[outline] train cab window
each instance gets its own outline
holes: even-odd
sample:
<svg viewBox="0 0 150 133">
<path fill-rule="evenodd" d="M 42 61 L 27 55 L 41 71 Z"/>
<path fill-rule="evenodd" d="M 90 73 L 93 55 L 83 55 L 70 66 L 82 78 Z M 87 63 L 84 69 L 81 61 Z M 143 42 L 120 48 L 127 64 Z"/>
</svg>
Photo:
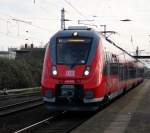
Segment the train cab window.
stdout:
<svg viewBox="0 0 150 133">
<path fill-rule="evenodd" d="M 58 40 L 57 38 L 56 55 L 56 59 L 58 64 L 85 64 L 87 61 L 89 53 L 91 46 L 91 42 L 93 41 L 89 38 L 77 38 L 79 39 L 75 38 L 59 38 Z"/>
</svg>

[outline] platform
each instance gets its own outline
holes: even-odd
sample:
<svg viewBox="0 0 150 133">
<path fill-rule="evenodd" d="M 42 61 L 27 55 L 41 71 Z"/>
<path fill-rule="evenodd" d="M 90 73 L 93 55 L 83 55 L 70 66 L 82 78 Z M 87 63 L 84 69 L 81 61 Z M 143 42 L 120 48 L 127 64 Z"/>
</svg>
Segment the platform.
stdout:
<svg viewBox="0 0 150 133">
<path fill-rule="evenodd" d="M 93 117 L 84 123 L 79 127 L 70 133 L 150 133 L 150 80 L 145 80 L 144 82 L 121 97 L 116 100 L 107 107 L 104 109 L 100 111 Z"/>
</svg>

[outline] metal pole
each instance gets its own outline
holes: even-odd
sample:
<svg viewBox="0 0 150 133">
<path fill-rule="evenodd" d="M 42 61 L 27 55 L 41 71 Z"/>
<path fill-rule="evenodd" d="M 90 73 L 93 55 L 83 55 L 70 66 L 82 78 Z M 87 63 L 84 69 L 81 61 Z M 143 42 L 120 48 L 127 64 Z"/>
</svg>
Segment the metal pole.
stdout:
<svg viewBox="0 0 150 133">
<path fill-rule="evenodd" d="M 136 56 L 140 55 L 139 54 L 139 47 L 137 46 L 136 52 Z"/>
<path fill-rule="evenodd" d="M 64 7 L 61 11 L 61 28 L 62 30 L 65 29 L 65 12 Z"/>
<path fill-rule="evenodd" d="M 106 25 L 99 25 L 104 27 L 104 35 L 106 39 Z"/>
</svg>

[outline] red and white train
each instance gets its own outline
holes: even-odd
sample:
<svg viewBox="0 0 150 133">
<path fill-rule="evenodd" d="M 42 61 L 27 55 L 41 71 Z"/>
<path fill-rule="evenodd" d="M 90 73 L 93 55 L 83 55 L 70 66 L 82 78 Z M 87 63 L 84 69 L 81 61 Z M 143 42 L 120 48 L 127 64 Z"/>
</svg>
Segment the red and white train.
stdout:
<svg viewBox="0 0 150 133">
<path fill-rule="evenodd" d="M 144 67 L 142 63 L 135 59 L 130 56 L 115 46 L 103 36 L 96 32 L 86 27 L 70 27 L 70 28 L 57 32 L 50 40 L 46 50 L 43 68 L 41 87 L 43 99 L 47 108 L 51 111 L 60 111 L 64 110 L 75 111 L 89 111 L 98 109 L 101 104 L 101 102 L 112 99 L 134 86 L 142 82 L 143 78 Z"/>
</svg>

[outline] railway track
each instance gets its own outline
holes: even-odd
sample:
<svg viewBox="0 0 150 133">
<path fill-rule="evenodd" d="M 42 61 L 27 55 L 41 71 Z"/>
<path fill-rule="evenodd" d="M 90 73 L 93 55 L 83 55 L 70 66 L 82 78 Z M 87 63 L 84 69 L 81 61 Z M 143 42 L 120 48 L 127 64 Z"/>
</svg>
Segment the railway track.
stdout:
<svg viewBox="0 0 150 133">
<path fill-rule="evenodd" d="M 72 131 L 74 129 L 79 126 L 84 122 L 96 114 L 98 112 L 92 113 L 86 113 L 81 112 L 77 113 L 77 112 L 72 113 L 66 112 L 64 112 L 58 115 L 51 116 L 47 118 L 40 121 L 36 122 L 33 124 L 27 126 L 21 129 L 15 131 L 14 133 L 27 133 L 25 132 L 32 133 L 64 133 L 68 133 Z M 101 111 L 106 108 L 110 106 L 107 106 L 112 103 L 122 96 L 120 95 L 112 101 L 108 103 L 109 102 L 104 103 L 103 105 L 99 111 Z"/>
<path fill-rule="evenodd" d="M 36 91 L 38 92 L 29 92 L 18 94 L 12 94 L 4 95 L 0 95 L 0 101 L 2 101 L 14 98 L 26 97 L 33 96 L 40 95 L 40 91 Z"/>
<path fill-rule="evenodd" d="M 84 122 L 93 116 L 95 114 L 89 114 L 84 112 L 77 113 L 73 113 L 65 112 L 57 114 L 48 112 L 44 107 L 43 103 L 34 106 L 34 103 L 31 99 L 29 103 L 31 105 L 26 107 L 25 106 L 29 104 L 27 103 L 26 102 L 24 106 L 21 102 L 19 103 L 23 105 L 23 108 L 20 106 L 21 107 L 16 107 L 18 106 L 14 104 L 12 107 L 7 106 L 3 107 L 5 108 L 4 110 L 0 108 L 0 114 L 2 111 L 12 110 L 12 114 L 11 111 L 9 114 L 9 112 L 3 115 L 0 115 L 5 117 L 0 117 L 3 119 L 0 119 L 0 129 L 1 133 L 22 133 L 26 132 L 37 133 L 66 133 L 70 132 L 74 129 L 79 126 Z M 104 105 L 102 109 L 99 111 L 102 111 L 106 107 L 110 107 L 106 105 Z M 37 98 L 37 102 L 38 104 L 38 100 Z M 117 100 L 119 98 L 118 96 Z M 38 106 L 41 105 L 43 106 Z"/>
<path fill-rule="evenodd" d="M 75 128 L 77 127 L 85 121 L 94 115 L 94 113 L 86 113 L 82 114 L 82 115 L 81 117 L 79 113 L 73 113 L 64 112 L 60 113 L 56 115 L 49 117 L 43 120 L 28 126 L 14 132 L 15 133 L 27 133 L 25 132 L 32 133 L 30 132 L 35 133 L 33 132 L 38 133 L 42 133 L 40 132 L 47 133 L 67 133 L 71 131 Z"/>
<path fill-rule="evenodd" d="M 6 95 L 0 96 L 0 107 L 3 106 L 4 106 L 16 103 L 21 102 L 28 100 L 31 100 L 36 98 L 40 98 L 41 97 L 40 92 L 30 92 L 26 93 L 18 94 L 10 95 Z"/>
<path fill-rule="evenodd" d="M 23 101 L 24 102 L 20 102 L 13 104 L 12 104 L 5 106 L 0 107 L 0 116 L 5 116 L 13 113 L 27 109 L 32 108 L 36 106 L 42 105 L 43 103 L 42 98 L 35 98 L 35 99 Z"/>
</svg>

